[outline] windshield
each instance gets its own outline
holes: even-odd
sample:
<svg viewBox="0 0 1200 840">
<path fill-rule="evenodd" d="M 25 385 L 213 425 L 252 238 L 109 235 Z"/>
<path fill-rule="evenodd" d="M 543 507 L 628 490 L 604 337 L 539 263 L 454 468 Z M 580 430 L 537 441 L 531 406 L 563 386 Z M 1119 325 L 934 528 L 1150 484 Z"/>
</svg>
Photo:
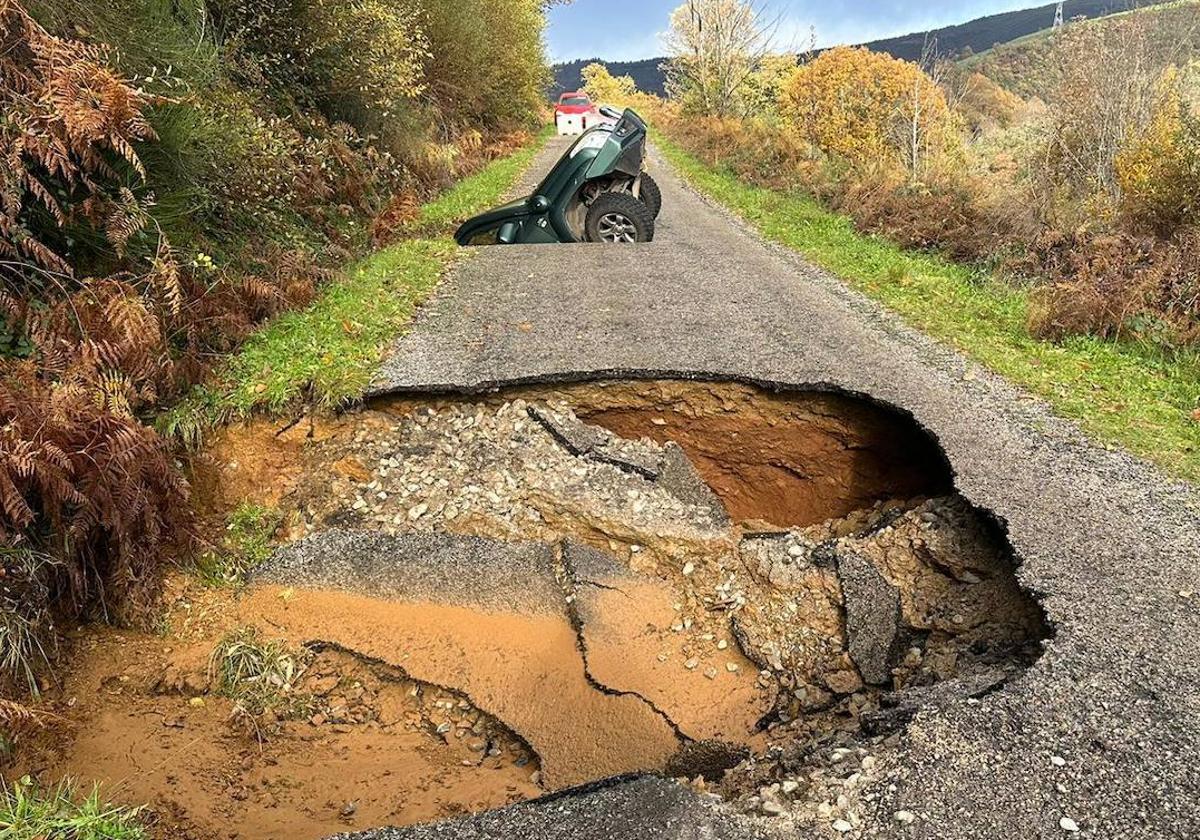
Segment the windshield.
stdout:
<svg viewBox="0 0 1200 840">
<path fill-rule="evenodd" d="M 561 99 L 560 104 L 574 106 L 581 106 L 590 105 L 590 99 L 585 96 L 565 96 Z"/>
</svg>

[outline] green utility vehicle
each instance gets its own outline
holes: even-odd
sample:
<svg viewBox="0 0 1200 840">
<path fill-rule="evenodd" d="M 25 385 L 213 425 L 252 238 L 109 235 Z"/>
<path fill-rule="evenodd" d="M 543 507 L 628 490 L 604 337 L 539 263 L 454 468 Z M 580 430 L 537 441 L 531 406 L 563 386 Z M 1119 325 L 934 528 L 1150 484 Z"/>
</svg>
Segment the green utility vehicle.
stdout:
<svg viewBox="0 0 1200 840">
<path fill-rule="evenodd" d="M 588 130 L 572 145 L 533 194 L 468 220 L 457 230 L 456 241 L 462 245 L 521 244 L 589 242 L 622 243 L 650 242 L 654 236 L 655 220 L 661 208 L 661 195 L 658 186 L 644 168 L 648 125 L 630 108 L 621 113 L 608 109 L 600 109 L 603 115 L 614 121 Z"/>
</svg>

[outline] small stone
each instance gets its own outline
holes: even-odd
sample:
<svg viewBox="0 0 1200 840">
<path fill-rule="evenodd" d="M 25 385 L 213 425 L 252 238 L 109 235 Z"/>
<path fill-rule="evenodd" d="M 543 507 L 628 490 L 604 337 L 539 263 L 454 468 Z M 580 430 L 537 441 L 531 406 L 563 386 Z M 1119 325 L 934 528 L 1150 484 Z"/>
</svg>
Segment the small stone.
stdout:
<svg viewBox="0 0 1200 840">
<path fill-rule="evenodd" d="M 1064 831 L 1070 833 L 1076 833 L 1080 831 L 1078 824 L 1072 819 L 1068 817 L 1062 817 L 1059 822 L 1060 828 Z"/>
<path fill-rule="evenodd" d="M 845 695 L 853 694 L 863 688 L 862 680 L 856 672 L 849 670 L 842 670 L 827 674 L 824 679 L 827 686 L 836 694 Z"/>
<path fill-rule="evenodd" d="M 1062 767 L 1066 765 L 1066 760 L 1060 756 L 1055 755 L 1051 757 L 1051 763 L 1056 767 Z"/>
<path fill-rule="evenodd" d="M 904 824 L 911 824 L 916 820 L 916 816 L 913 812 L 906 810 L 895 811 L 894 818 L 897 822 Z"/>
<path fill-rule="evenodd" d="M 422 517 L 428 510 L 428 505 L 424 503 L 420 503 L 409 510 L 408 517 L 412 522 Z"/>
<path fill-rule="evenodd" d="M 192 697 L 189 701 L 189 705 L 194 708 L 201 708 L 205 706 L 205 700 L 201 697 Z"/>
<path fill-rule="evenodd" d="M 724 638 L 718 641 L 716 646 L 718 650 L 724 650 L 728 648 L 728 643 Z"/>
<path fill-rule="evenodd" d="M 685 661 L 685 667 L 689 670 L 694 670 L 698 667 L 699 663 L 699 658 L 693 657 Z"/>
<path fill-rule="evenodd" d="M 760 809 L 764 814 L 775 816 L 782 814 L 784 810 L 783 805 L 776 801 L 768 799 L 763 801 L 761 804 Z"/>
<path fill-rule="evenodd" d="M 715 679 L 719 673 L 715 667 L 709 667 L 704 673 L 707 678 L 711 680 Z"/>
<path fill-rule="evenodd" d="M 688 576 L 692 574 L 695 570 L 695 564 L 689 560 L 683 567 L 682 572 L 683 576 Z"/>
<path fill-rule="evenodd" d="M 832 828 L 839 833 L 847 833 L 853 830 L 852 824 L 844 819 L 837 819 L 832 824 Z"/>
<path fill-rule="evenodd" d="M 798 782 L 794 780 L 784 780 L 781 785 L 781 791 L 785 794 L 789 795 L 798 790 L 800 786 Z"/>
<path fill-rule="evenodd" d="M 732 662 L 728 662 L 725 667 L 728 672 L 733 673 L 738 671 L 739 667 L 737 663 Z"/>
</svg>

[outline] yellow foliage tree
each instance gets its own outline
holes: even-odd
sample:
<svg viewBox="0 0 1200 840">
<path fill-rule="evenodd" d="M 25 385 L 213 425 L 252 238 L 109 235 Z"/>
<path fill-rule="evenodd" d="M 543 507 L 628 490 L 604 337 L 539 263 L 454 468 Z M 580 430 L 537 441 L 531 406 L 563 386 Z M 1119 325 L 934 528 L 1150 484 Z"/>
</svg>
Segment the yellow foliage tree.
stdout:
<svg viewBox="0 0 1200 840">
<path fill-rule="evenodd" d="M 1163 234 L 1170 234 L 1181 226 L 1200 223 L 1200 121 L 1185 101 L 1180 73 L 1172 67 L 1164 74 L 1151 118 L 1145 127 L 1116 156 L 1116 172 L 1122 195 L 1122 208 L 1133 221 Z"/>
<path fill-rule="evenodd" d="M 638 93 L 635 82 L 630 75 L 613 76 L 604 64 L 596 62 L 588 65 L 582 69 L 583 89 L 594 102 L 618 105 L 625 104 Z"/>
<path fill-rule="evenodd" d="M 820 150 L 841 157 L 856 166 L 880 163 L 904 166 L 914 178 L 920 177 L 936 159 L 958 149 L 961 143 L 956 120 L 939 85 L 916 65 L 862 48 L 839 47 L 822 54 L 796 70 L 782 88 L 781 110 L 789 125 Z"/>
</svg>

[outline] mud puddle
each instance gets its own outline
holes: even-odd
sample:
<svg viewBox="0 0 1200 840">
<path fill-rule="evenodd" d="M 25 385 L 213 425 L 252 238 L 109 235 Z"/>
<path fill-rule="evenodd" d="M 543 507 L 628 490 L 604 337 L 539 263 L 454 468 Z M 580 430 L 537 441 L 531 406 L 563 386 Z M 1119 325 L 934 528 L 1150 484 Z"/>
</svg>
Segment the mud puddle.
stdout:
<svg viewBox="0 0 1200 840">
<path fill-rule="evenodd" d="M 24 757 L 28 770 L 103 782 L 128 801 L 149 802 L 162 823 L 158 836 L 322 837 L 350 827 L 408 824 L 462 814 L 626 772 L 668 772 L 757 813 L 857 819 L 847 775 L 859 785 L 913 713 L 934 702 L 961 702 L 995 688 L 1032 662 L 1046 633 L 1037 604 L 1018 588 L 1004 535 L 957 495 L 941 451 L 910 419 L 865 401 L 832 394 L 773 394 L 743 385 L 683 382 L 614 382 L 505 392 L 482 400 L 393 399 L 331 421 L 231 429 L 216 448 L 218 468 L 203 476 L 217 514 L 249 499 L 280 511 L 279 549 L 240 592 L 207 592 L 188 582 L 172 601 L 162 637 L 85 631 L 79 659 L 59 706 L 74 725 Z M 211 655 L 233 633 L 247 629 L 293 653 L 304 672 L 288 694 L 250 712 L 220 692 Z"/>
</svg>

